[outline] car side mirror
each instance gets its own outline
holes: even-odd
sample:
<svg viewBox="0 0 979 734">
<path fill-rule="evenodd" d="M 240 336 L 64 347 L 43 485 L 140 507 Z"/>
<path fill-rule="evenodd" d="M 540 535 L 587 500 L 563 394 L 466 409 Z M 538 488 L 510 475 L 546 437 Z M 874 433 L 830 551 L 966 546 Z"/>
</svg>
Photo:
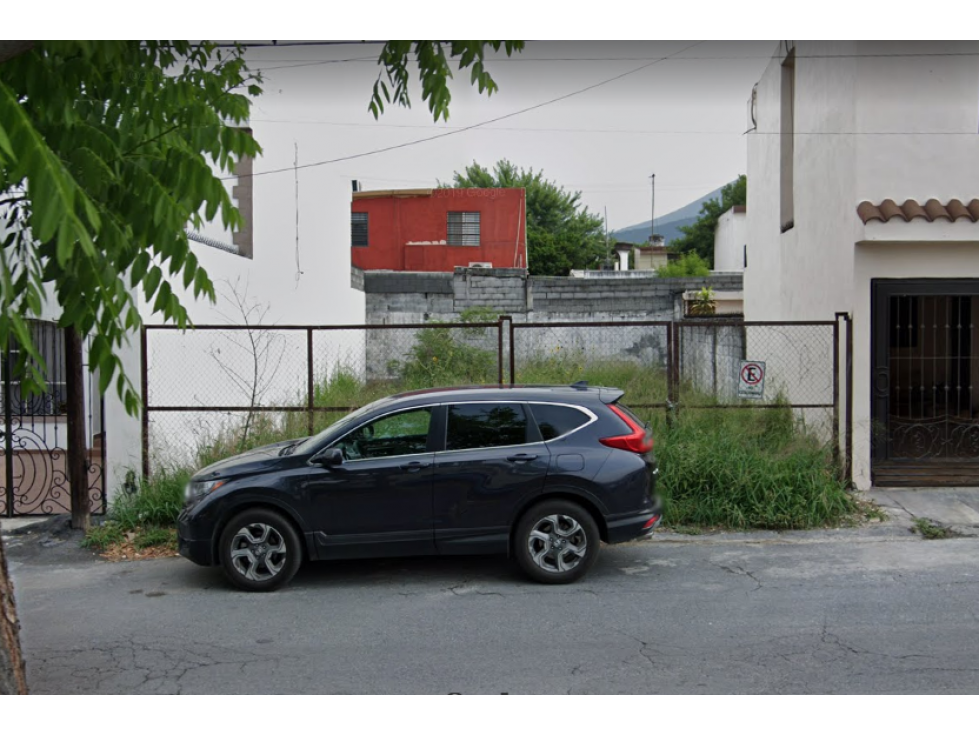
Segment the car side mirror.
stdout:
<svg viewBox="0 0 979 734">
<path fill-rule="evenodd" d="M 329 448 L 317 454 L 310 459 L 310 463 L 318 464 L 328 469 L 341 465 L 344 460 L 343 454 L 341 450 L 336 448 Z"/>
</svg>

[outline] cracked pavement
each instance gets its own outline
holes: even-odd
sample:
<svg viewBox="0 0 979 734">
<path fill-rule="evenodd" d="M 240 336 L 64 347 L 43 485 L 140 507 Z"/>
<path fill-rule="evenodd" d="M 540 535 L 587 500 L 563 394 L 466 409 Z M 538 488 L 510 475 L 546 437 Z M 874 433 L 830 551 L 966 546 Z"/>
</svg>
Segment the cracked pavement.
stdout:
<svg viewBox="0 0 979 734">
<path fill-rule="evenodd" d="M 8 539 L 8 558 L 15 584 L 31 693 L 483 693 L 977 693 L 979 685 L 979 540 L 970 537 L 928 542 L 912 535 L 818 531 L 804 534 L 732 534 L 716 537 L 658 535 L 654 540 L 605 548 L 590 575 L 576 585 L 548 587 L 527 582 L 505 558 L 422 558 L 307 564 L 287 588 L 267 596 L 232 591 L 218 569 L 203 569 L 179 558 L 111 564 L 77 548 L 72 538 L 54 548 L 37 538 Z"/>
</svg>

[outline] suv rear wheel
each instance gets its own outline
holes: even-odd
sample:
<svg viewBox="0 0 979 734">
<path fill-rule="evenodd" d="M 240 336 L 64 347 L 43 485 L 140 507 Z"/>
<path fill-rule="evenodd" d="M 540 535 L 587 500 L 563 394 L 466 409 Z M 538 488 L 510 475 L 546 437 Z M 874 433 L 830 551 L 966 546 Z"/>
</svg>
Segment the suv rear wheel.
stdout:
<svg viewBox="0 0 979 734">
<path fill-rule="evenodd" d="M 514 536 L 514 548 L 517 561 L 524 572 L 536 582 L 551 584 L 562 584 L 574 582 L 586 574 L 596 560 L 599 552 L 600 536 L 597 525 L 589 512 L 576 503 L 564 500 L 546 500 L 529 509 L 518 522 Z"/>
</svg>

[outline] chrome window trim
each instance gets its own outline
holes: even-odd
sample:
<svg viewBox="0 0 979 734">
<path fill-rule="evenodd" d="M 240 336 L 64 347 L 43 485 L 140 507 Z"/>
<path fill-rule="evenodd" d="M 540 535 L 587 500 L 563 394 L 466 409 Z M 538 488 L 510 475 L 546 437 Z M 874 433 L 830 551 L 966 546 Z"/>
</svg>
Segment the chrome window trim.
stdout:
<svg viewBox="0 0 979 734">
<path fill-rule="evenodd" d="M 571 431 L 551 439 L 525 443 L 473 448 L 435 451 L 379 457 L 345 460 L 344 464 L 395 459 L 431 454 L 436 456 L 494 449 L 503 449 L 542 445 L 546 446 L 551 443 L 568 437 L 594 423 L 598 420 L 598 416 L 588 408 L 575 404 L 557 401 L 535 400 L 467 400 L 432 403 L 395 409 L 379 415 L 369 421 L 373 422 L 389 416 L 411 411 L 428 409 L 433 410 L 438 407 L 446 407 L 445 428 L 448 432 L 448 408 L 454 405 L 493 404 L 519 404 L 523 406 L 536 405 L 549 405 L 574 409 L 587 415 L 589 420 Z M 333 447 L 349 435 L 368 423 L 360 423 L 312 455 L 315 456 Z M 536 417 L 531 416 L 536 425 Z"/>
</svg>

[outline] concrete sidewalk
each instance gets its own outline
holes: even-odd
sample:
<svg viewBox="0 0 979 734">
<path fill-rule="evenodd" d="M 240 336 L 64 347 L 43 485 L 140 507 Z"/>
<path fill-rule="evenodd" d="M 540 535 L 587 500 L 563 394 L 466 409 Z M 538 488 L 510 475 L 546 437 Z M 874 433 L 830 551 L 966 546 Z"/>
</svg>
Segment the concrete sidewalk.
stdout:
<svg viewBox="0 0 979 734">
<path fill-rule="evenodd" d="M 864 495 L 886 511 L 893 522 L 906 525 L 912 529 L 915 519 L 926 519 L 959 535 L 979 537 L 979 488 L 966 488 L 874 489 Z"/>
<path fill-rule="evenodd" d="M 70 515 L 65 514 L 37 516 L 0 517 L 0 535 L 7 536 L 22 535 L 30 533 L 52 532 L 68 526 L 70 522 Z"/>
</svg>

